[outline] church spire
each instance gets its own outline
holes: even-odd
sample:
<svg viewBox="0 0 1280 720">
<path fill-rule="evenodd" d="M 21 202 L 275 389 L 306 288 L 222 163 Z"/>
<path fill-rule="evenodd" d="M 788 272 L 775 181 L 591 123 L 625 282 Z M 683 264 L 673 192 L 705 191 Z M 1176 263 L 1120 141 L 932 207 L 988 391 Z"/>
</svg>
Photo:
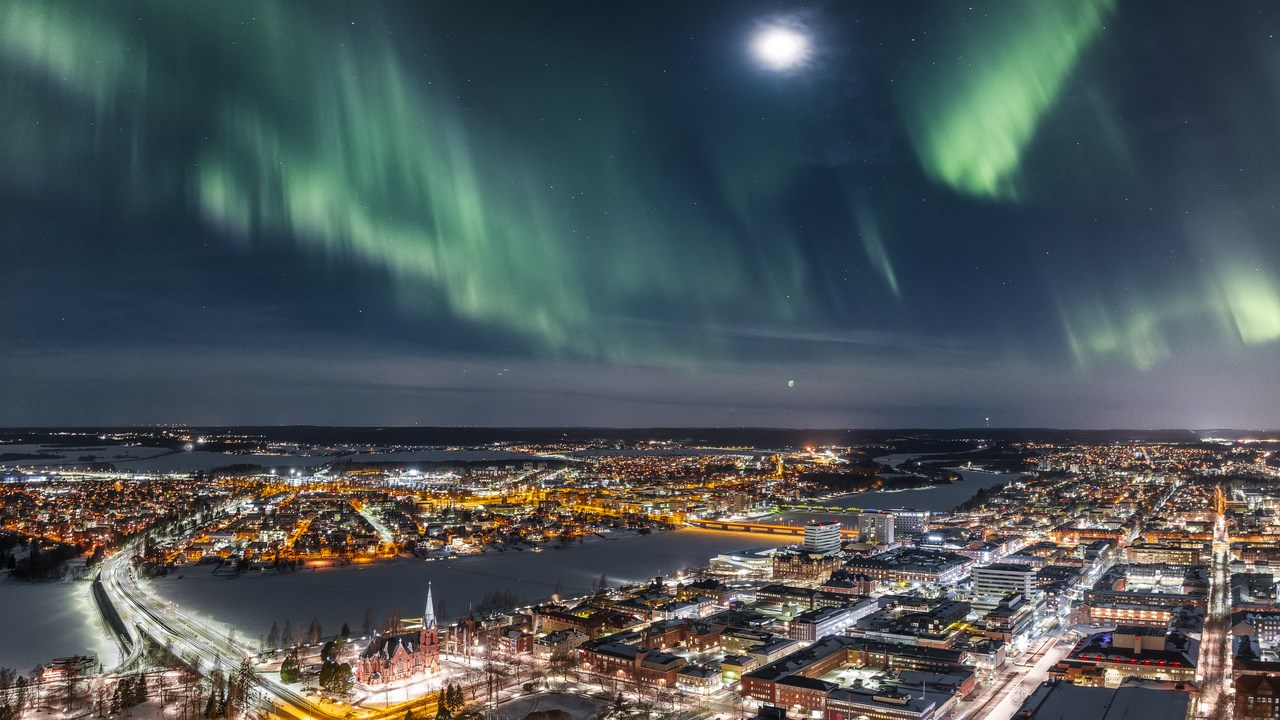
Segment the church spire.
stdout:
<svg viewBox="0 0 1280 720">
<path fill-rule="evenodd" d="M 425 612 L 424 611 L 423 625 L 424 629 L 437 625 L 437 621 L 435 613 L 431 581 L 429 581 Z"/>
</svg>

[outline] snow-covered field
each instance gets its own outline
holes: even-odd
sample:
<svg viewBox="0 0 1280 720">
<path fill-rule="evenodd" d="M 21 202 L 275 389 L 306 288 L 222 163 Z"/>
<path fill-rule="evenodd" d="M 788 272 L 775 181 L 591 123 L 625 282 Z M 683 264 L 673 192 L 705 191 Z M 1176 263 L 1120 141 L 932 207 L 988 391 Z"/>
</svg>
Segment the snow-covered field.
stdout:
<svg viewBox="0 0 1280 720">
<path fill-rule="evenodd" d="M 75 655 L 95 655 L 107 666 L 114 664 L 119 653 L 94 605 L 89 582 L 65 582 L 31 583 L 13 581 L 0 575 L 0 667 L 9 667 L 27 675 L 36 665 L 46 663 L 56 657 Z"/>
<path fill-rule="evenodd" d="M 325 634 L 335 634 L 344 621 L 358 635 L 366 609 L 372 609 L 379 623 L 388 611 L 398 610 L 404 618 L 422 616 L 428 580 L 432 583 L 436 600 L 445 602 L 445 614 L 451 618 L 466 615 L 469 606 L 493 591 L 509 589 L 526 602 L 538 601 L 551 596 L 558 581 L 567 596 L 587 595 L 603 573 L 612 585 L 672 574 L 684 568 L 706 565 L 714 555 L 750 548 L 786 544 L 790 540 L 767 535 L 683 529 L 666 533 L 593 541 L 561 550 L 548 549 L 540 553 L 508 551 L 441 561 L 411 561 L 285 573 L 253 573 L 238 577 L 213 576 L 209 567 L 185 567 L 175 574 L 149 583 L 160 595 L 208 619 L 228 623 L 237 629 L 240 637 L 261 638 L 274 622 L 292 620 L 296 630 L 305 629 L 313 617 L 319 617 Z"/>
</svg>

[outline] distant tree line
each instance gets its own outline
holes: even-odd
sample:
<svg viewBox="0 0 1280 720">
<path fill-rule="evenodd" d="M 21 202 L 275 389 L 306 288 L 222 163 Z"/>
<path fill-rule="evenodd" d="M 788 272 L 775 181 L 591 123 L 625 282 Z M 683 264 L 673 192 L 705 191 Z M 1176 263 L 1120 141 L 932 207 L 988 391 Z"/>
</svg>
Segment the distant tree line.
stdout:
<svg viewBox="0 0 1280 720">
<path fill-rule="evenodd" d="M 67 571 L 66 563 L 79 556 L 83 551 L 79 546 L 36 540 L 5 534 L 0 536 L 0 558 L 3 558 L 3 567 L 8 570 L 13 579 L 28 581 L 56 580 L 65 578 Z M 19 560 L 16 551 L 22 548 L 27 548 L 27 555 Z"/>
<path fill-rule="evenodd" d="M 959 512 L 965 512 L 977 509 L 982 506 L 985 502 L 1003 489 L 1005 485 L 1001 484 L 986 488 L 979 489 L 970 499 L 959 505 L 954 509 Z"/>
</svg>

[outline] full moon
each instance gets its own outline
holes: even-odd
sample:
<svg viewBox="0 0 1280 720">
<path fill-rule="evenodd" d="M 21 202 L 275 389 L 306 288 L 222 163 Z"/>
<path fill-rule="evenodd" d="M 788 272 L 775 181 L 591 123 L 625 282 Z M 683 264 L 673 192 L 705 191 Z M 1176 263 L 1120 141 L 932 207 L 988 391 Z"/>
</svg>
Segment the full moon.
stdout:
<svg viewBox="0 0 1280 720">
<path fill-rule="evenodd" d="M 788 380 L 787 385 L 789 388 L 793 388 L 795 385 L 795 381 L 793 380 Z"/>
<path fill-rule="evenodd" d="M 804 62 L 809 52 L 808 37 L 793 29 L 780 26 L 773 26 L 759 30 L 752 44 L 752 48 L 758 60 L 766 67 L 773 70 L 786 70 L 797 66 Z"/>
</svg>

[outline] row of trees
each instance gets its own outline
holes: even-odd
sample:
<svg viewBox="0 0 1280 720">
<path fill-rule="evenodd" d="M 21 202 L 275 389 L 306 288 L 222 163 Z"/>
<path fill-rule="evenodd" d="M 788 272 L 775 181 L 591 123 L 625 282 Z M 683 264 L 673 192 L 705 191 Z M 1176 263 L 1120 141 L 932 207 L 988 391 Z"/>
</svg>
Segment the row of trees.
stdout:
<svg viewBox="0 0 1280 720">
<path fill-rule="evenodd" d="M 465 704 L 464 692 L 461 686 L 450 683 L 440 689 L 436 697 L 437 712 L 436 720 L 450 720 L 456 711 L 460 710 Z M 405 720 L 411 720 L 408 713 Z"/>
<path fill-rule="evenodd" d="M 349 695 L 355 686 L 354 674 L 350 664 L 338 662 L 338 658 L 341 651 L 341 645 L 330 648 L 336 640 L 322 648 L 322 663 L 319 673 L 318 684 L 325 691 L 335 695 Z M 288 685 L 302 680 L 302 667 L 297 650 L 293 650 L 285 658 L 280 667 L 280 680 Z"/>
<path fill-rule="evenodd" d="M 320 624 L 320 618 L 312 618 L 305 632 L 293 630 L 293 620 L 284 620 L 284 630 L 280 630 L 280 624 L 271 622 L 271 628 L 262 639 L 262 650 L 285 650 L 305 644 L 319 644 L 324 635 L 324 628 Z M 344 622 L 338 636 L 344 640 L 351 637 L 351 629 Z"/>
<path fill-rule="evenodd" d="M 29 681 L 11 668 L 0 668 L 0 720 L 13 720 L 20 716 L 28 701 L 29 693 Z"/>
<path fill-rule="evenodd" d="M 305 644 L 317 645 L 324 636 L 323 629 L 318 617 L 314 617 L 305 631 L 291 621 L 286 619 L 282 629 L 278 622 L 273 622 L 268 632 L 261 640 L 261 645 L 264 650 L 277 650 L 293 648 Z M 387 613 L 381 623 L 377 623 L 372 608 L 365 610 L 362 626 L 363 635 L 367 637 L 374 633 L 393 634 L 400 632 L 402 625 L 402 615 L 394 610 Z M 518 605 L 518 599 L 508 591 L 489 594 L 482 602 L 482 607 L 491 605 L 495 609 L 512 609 Z M 351 631 L 347 622 L 342 624 L 338 637 L 347 641 L 351 636 Z M 437 603 L 437 616 L 443 616 L 444 603 Z"/>
<path fill-rule="evenodd" d="M 111 715 L 118 715 L 123 710 L 126 716 L 131 715 L 131 709 L 147 701 L 148 697 L 148 689 L 145 675 L 139 674 L 124 677 L 117 682 L 109 704 Z"/>
</svg>

